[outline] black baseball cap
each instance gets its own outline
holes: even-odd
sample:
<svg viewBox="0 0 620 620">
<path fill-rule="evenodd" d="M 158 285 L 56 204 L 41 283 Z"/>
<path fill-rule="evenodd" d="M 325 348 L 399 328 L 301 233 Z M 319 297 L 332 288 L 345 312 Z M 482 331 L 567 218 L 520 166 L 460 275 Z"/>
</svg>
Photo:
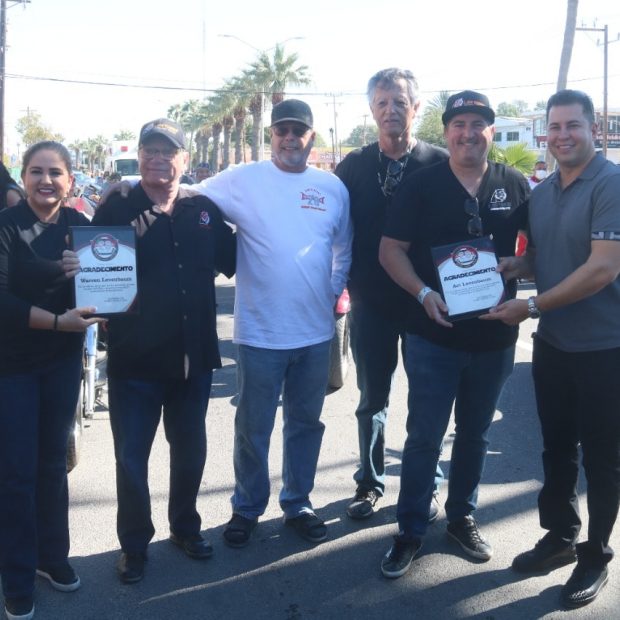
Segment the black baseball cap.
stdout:
<svg viewBox="0 0 620 620">
<path fill-rule="evenodd" d="M 140 147 L 149 138 L 155 136 L 161 136 L 169 140 L 177 148 L 185 149 L 185 135 L 181 126 L 177 123 L 169 119 L 164 118 L 160 118 L 145 124 L 140 131 L 139 142 Z"/>
<path fill-rule="evenodd" d="M 442 116 L 442 121 L 445 127 L 453 117 L 460 114 L 469 113 L 476 113 L 481 115 L 492 125 L 495 120 L 495 113 L 490 105 L 488 97 L 475 91 L 465 90 L 450 96 L 448 99 L 445 110 Z"/>
<path fill-rule="evenodd" d="M 298 122 L 311 129 L 313 126 L 313 116 L 310 107 L 303 101 L 295 99 L 288 99 L 277 104 L 273 107 L 271 115 L 271 126 L 287 121 L 292 122 Z"/>
</svg>

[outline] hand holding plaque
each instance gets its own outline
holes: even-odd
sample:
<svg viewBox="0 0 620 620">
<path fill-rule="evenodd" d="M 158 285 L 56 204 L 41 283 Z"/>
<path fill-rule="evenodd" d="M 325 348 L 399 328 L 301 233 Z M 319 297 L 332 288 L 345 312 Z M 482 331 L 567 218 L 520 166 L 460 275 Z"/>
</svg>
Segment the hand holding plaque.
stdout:
<svg viewBox="0 0 620 620">
<path fill-rule="evenodd" d="M 138 294 L 135 231 L 130 225 L 116 227 L 71 227 L 72 248 L 79 259 L 81 269 L 74 279 L 75 307 L 93 306 L 97 308 L 96 316 L 105 316 L 136 311 Z"/>
<path fill-rule="evenodd" d="M 496 270 L 498 263 L 492 238 L 488 236 L 431 248 L 442 296 L 448 308 L 448 320 L 452 321 L 479 316 L 503 301 L 505 297 L 505 285 L 501 274 Z"/>
</svg>

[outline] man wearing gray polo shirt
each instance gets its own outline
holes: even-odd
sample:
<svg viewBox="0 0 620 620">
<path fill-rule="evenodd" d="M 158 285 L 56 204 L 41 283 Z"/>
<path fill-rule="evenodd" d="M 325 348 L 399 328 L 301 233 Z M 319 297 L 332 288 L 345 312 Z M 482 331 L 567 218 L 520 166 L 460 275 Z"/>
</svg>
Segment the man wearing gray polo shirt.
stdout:
<svg viewBox="0 0 620 620">
<path fill-rule="evenodd" d="M 607 564 L 614 556 L 608 542 L 617 517 L 620 498 L 620 401 L 617 389 L 620 362 L 620 169 L 595 152 L 594 143 L 597 131 L 592 101 L 581 91 L 564 90 L 552 95 L 547 104 L 548 146 L 559 167 L 530 197 L 530 244 L 525 257 L 504 259 L 501 268 L 507 278 L 535 275 L 538 295 L 527 300 L 511 300 L 495 308 L 489 316 L 513 325 L 529 317 L 541 318 L 534 341 L 533 376 L 544 447 L 543 454 L 544 482 L 538 501 L 541 527 L 548 531 L 533 549 L 515 557 L 512 569 L 522 573 L 542 573 L 577 560 L 577 566 L 560 594 L 564 607 L 577 607 L 593 602 L 608 580 Z M 589 519 L 587 540 L 576 545 L 581 526 L 576 488 L 579 468 L 578 444 L 583 452 L 583 465 L 588 483 L 587 496 Z"/>
</svg>

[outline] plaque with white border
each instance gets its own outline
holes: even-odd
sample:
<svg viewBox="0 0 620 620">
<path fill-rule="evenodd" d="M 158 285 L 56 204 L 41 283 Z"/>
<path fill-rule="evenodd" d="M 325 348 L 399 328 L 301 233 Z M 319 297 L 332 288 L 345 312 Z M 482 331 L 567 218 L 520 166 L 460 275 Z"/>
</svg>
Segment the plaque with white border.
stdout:
<svg viewBox="0 0 620 620">
<path fill-rule="evenodd" d="M 437 274 L 442 296 L 448 308 L 447 320 L 452 321 L 475 317 L 485 313 L 491 308 L 504 301 L 506 294 L 505 285 L 502 275 L 497 270 L 498 261 L 492 237 L 487 236 L 431 248 L 432 255 Z"/>
<path fill-rule="evenodd" d="M 122 313 L 135 312 L 137 308 L 138 293 L 135 230 L 130 226 L 86 226 L 70 228 L 71 248 L 77 255 L 80 261 L 80 271 L 74 279 L 75 306 L 79 308 L 92 306 L 96 307 L 95 316 L 107 316 Z"/>
</svg>

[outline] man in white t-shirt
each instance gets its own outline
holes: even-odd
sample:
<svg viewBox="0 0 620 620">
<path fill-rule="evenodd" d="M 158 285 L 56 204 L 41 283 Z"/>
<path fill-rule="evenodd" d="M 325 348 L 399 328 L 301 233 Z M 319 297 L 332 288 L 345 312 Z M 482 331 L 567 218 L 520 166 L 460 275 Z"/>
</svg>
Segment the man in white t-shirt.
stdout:
<svg viewBox="0 0 620 620">
<path fill-rule="evenodd" d="M 234 547 L 244 547 L 268 503 L 270 492 L 268 450 L 277 407 L 282 393 L 284 423 L 283 484 L 279 499 L 286 522 L 311 543 L 326 539 L 326 525 L 314 513 L 309 497 L 313 485 L 324 427 L 320 419 L 328 376 L 330 342 L 334 332 L 334 304 L 346 284 L 351 257 L 351 232 L 348 191 L 334 174 L 306 165 L 314 142 L 313 117 L 308 104 L 291 98 L 274 106 L 271 118 L 272 160 L 234 166 L 192 187 L 214 201 L 226 219 L 237 226 L 237 257 L 234 342 L 238 344 L 238 379 L 239 399 L 235 421 L 234 463 L 236 484 L 232 500 L 233 516 L 223 532 L 226 543 Z"/>
</svg>

